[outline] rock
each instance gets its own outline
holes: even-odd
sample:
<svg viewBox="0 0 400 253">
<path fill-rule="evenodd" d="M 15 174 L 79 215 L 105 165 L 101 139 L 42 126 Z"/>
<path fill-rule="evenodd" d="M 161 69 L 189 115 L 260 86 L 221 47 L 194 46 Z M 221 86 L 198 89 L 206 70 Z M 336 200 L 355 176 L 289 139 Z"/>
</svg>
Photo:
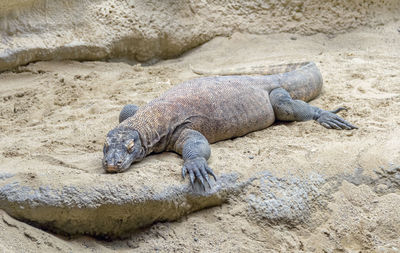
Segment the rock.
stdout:
<svg viewBox="0 0 400 253">
<path fill-rule="evenodd" d="M 238 31 L 247 33 L 266 34 L 281 32 L 293 32 L 304 34 L 343 32 L 364 24 L 373 24 L 372 20 L 376 12 L 386 11 L 388 20 L 397 15 L 396 10 L 400 9 L 400 4 L 397 0 L 386 1 L 382 6 L 379 1 L 369 0 L 360 4 L 356 0 L 339 2 L 333 0 L 322 2 L 313 0 L 301 1 L 268 1 L 264 4 L 254 1 L 239 0 L 232 3 L 221 1 L 200 2 L 196 1 L 171 2 L 149 1 L 120 1 L 110 0 L 102 1 L 62 0 L 49 2 L 40 0 L 24 0 L 19 1 L 6 1 L 0 4 L 0 71 L 5 70 L 36 61 L 58 59 L 90 60 L 125 59 L 144 62 L 175 57 L 217 36 L 229 36 Z M 342 22 L 336 22 L 339 14 Z"/>
<path fill-rule="evenodd" d="M 272 175 L 268 172 L 261 172 L 251 179 L 252 183 L 245 190 L 243 196 L 244 201 L 248 203 L 249 216 L 259 222 L 273 225 L 282 224 L 293 226 L 306 223 L 309 219 L 311 215 L 311 207 L 316 198 L 322 194 L 320 188 L 325 183 L 325 179 L 320 175 L 315 174 L 306 179 L 301 179 L 295 176 L 283 178 L 279 178 Z"/>
<path fill-rule="evenodd" d="M 12 176 L 8 173 L 0 176 L 0 208 L 16 218 L 61 234 L 87 234 L 106 238 L 121 237 L 134 230 L 151 224 L 157 221 L 168 221 L 175 220 L 189 213 L 208 207 L 219 205 L 226 201 L 229 193 L 240 189 L 244 184 L 237 183 L 237 176 L 233 174 L 222 175 L 211 190 L 204 191 L 192 190 L 190 184 L 182 183 L 169 184 L 162 188 L 147 186 L 145 180 L 132 180 L 130 184 L 110 182 L 98 183 L 95 177 L 73 184 L 69 183 L 68 179 L 63 180 L 54 187 L 43 175 L 38 174 L 36 178 L 41 184 L 32 185 L 31 181 L 24 180 L 25 175 L 17 174 Z"/>
<path fill-rule="evenodd" d="M 318 186 L 324 183 L 322 176 L 315 175 L 308 180 L 302 180 L 294 177 L 288 178 L 278 178 L 273 176 L 268 172 L 264 171 L 248 179 L 239 180 L 236 174 L 227 174 L 220 176 L 212 188 L 204 192 L 198 184 L 194 189 L 187 183 L 171 182 L 164 183 L 166 187 L 146 186 L 147 179 L 135 179 L 118 183 L 114 180 L 102 181 L 93 176 L 79 182 L 71 183 L 70 177 L 62 180 L 55 186 L 48 182 L 45 176 L 39 174 L 34 178 L 41 183 L 36 184 L 26 180 L 26 174 L 0 175 L 0 208 L 16 218 L 57 233 L 69 235 L 84 234 L 107 238 L 123 237 L 133 231 L 152 224 L 158 221 L 172 221 L 190 213 L 208 207 L 220 205 L 228 199 L 237 196 L 247 203 L 250 217 L 271 224 L 278 224 L 295 225 L 306 222 L 310 214 L 310 203 L 320 194 Z M 239 214 L 243 208 L 238 206 Z"/>
</svg>

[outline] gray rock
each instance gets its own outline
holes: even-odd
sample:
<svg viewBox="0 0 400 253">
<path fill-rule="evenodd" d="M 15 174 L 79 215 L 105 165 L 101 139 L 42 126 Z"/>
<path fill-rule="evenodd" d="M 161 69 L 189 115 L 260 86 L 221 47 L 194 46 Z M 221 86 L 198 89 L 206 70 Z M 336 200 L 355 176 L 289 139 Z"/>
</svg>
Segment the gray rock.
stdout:
<svg viewBox="0 0 400 253">
<path fill-rule="evenodd" d="M 101 184 L 94 182 L 86 182 L 88 186 L 66 184 L 56 187 L 45 185 L 33 186 L 21 177 L 13 177 L 0 181 L 0 207 L 14 217 L 62 234 L 86 234 L 105 237 L 120 237 L 131 231 L 151 224 L 157 221 L 166 221 L 175 220 L 189 213 L 208 207 L 219 205 L 226 201 L 229 193 L 240 189 L 244 184 L 237 183 L 237 174 L 228 174 L 221 176 L 212 189 L 208 189 L 204 192 L 198 188 L 193 189 L 186 183 L 168 186 L 161 190 L 145 186 L 138 187 L 133 184 Z"/>
<path fill-rule="evenodd" d="M 321 193 L 319 187 L 326 182 L 321 175 L 315 174 L 306 179 L 301 179 L 297 177 L 293 176 L 285 178 L 279 178 L 272 175 L 268 172 L 263 172 L 252 178 L 250 186 L 245 189 L 244 199 L 248 204 L 250 217 L 268 224 L 283 224 L 291 226 L 295 226 L 299 224 L 307 222 L 311 214 L 311 206 L 313 202 Z"/>
<path fill-rule="evenodd" d="M 64 234 L 86 234 L 103 237 L 122 237 L 130 232 L 158 221 L 172 221 L 197 210 L 222 204 L 229 198 L 242 198 L 248 203 L 250 216 L 274 224 L 281 223 L 292 225 L 305 222 L 310 214 L 310 203 L 319 193 L 318 186 L 325 182 L 321 176 L 316 175 L 306 180 L 301 180 L 295 177 L 285 178 L 277 178 L 266 172 L 262 172 L 249 179 L 244 179 L 240 182 L 236 174 L 226 174 L 221 176 L 211 189 L 202 190 L 200 185 L 196 183 L 194 189 L 187 183 L 168 182 L 165 187 L 148 185 L 141 179 L 118 182 L 112 179 L 97 183 L 95 176 L 83 183 L 73 184 L 66 179 L 54 185 L 47 183 L 45 177 L 39 174 L 34 177 L 41 184 L 34 184 L 23 175 L 0 175 L 0 209 L 4 209 L 12 216 L 48 230 Z"/>
</svg>

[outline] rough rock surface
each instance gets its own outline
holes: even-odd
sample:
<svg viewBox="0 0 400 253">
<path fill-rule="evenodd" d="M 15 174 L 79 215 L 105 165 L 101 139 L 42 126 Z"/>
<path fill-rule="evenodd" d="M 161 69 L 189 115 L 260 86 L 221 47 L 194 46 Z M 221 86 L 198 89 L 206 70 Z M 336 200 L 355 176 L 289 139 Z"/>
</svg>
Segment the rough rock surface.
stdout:
<svg viewBox="0 0 400 253">
<path fill-rule="evenodd" d="M 39 60 L 69 59 L 80 60 L 101 60 L 115 58 L 123 58 L 130 61 L 144 61 L 174 57 L 219 35 L 229 36 L 236 32 L 245 32 L 259 34 L 269 34 L 279 32 L 289 32 L 303 34 L 314 34 L 320 32 L 328 34 L 343 32 L 361 25 L 372 25 L 381 24 L 397 16 L 400 2 L 396 0 L 353 0 L 349 1 L 331 0 L 322 2 L 317 0 L 248 1 L 244 0 L 232 1 L 194 1 L 190 0 L 180 1 L 166 1 L 148 0 L 144 1 L 128 0 L 99 0 L 95 1 L 67 0 L 46 1 L 42 0 L 21 0 L 17 1 L 1 1 L 0 6 L 0 71 Z"/>
<path fill-rule="evenodd" d="M 139 228 L 150 225 L 156 221 L 171 221 L 191 212 L 208 207 L 219 205 L 226 201 L 228 193 L 240 190 L 244 185 L 238 184 L 236 175 L 222 175 L 212 189 L 204 192 L 199 188 L 193 191 L 190 185 L 177 185 L 169 184 L 164 187 L 151 187 L 148 183 L 137 180 L 132 180 L 128 183 L 118 184 L 108 181 L 102 182 L 97 178 L 88 179 L 83 182 L 76 178 L 76 184 L 62 184 L 72 179 L 69 175 L 65 175 L 68 179 L 59 178 L 60 182 L 54 188 L 54 182 L 46 182 L 46 178 L 39 173 L 27 175 L 20 173 L 16 174 L 4 173 L 0 175 L 0 208 L 6 211 L 16 218 L 27 221 L 49 230 L 67 235 L 86 234 L 102 237 L 120 237 Z"/>
<path fill-rule="evenodd" d="M 311 174 L 308 179 L 302 179 L 297 176 L 292 176 L 285 178 L 278 178 L 272 175 L 268 172 L 261 172 L 255 177 L 250 186 L 246 187 L 243 196 L 244 200 L 249 204 L 249 217 L 271 225 L 284 224 L 294 227 L 309 222 L 311 215 L 311 205 L 321 195 L 326 194 L 321 191 L 321 187 L 326 181 L 321 175 L 315 174 Z"/>
</svg>

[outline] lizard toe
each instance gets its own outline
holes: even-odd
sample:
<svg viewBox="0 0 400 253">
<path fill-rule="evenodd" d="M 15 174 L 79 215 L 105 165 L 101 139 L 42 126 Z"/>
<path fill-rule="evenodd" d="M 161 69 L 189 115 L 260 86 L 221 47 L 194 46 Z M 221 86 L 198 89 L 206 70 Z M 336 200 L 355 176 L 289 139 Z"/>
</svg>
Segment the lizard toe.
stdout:
<svg viewBox="0 0 400 253">
<path fill-rule="evenodd" d="M 343 119 L 339 116 L 335 114 L 335 111 L 333 112 L 327 111 L 323 111 L 317 121 L 319 123 L 326 128 L 331 129 L 343 130 L 346 129 L 346 130 L 357 129 L 357 127 L 355 126 Z M 337 111 L 342 108 L 340 108 L 336 110 Z"/>
<path fill-rule="evenodd" d="M 200 170 L 201 173 L 203 177 L 203 179 L 204 177 L 209 187 L 211 187 L 211 185 L 209 177 L 207 172 L 205 168 L 207 167 L 203 166 Z"/>
<path fill-rule="evenodd" d="M 207 173 L 211 175 L 212 177 L 213 175 L 214 180 L 217 181 L 217 177 L 216 176 L 210 167 L 206 166 L 206 169 Z"/>
<path fill-rule="evenodd" d="M 201 157 L 202 158 L 196 158 L 185 161 L 184 165 L 182 169 L 182 175 L 184 179 L 187 172 L 189 174 L 189 178 L 192 185 L 193 187 L 195 181 L 198 180 L 204 190 L 205 190 L 206 186 L 206 183 L 211 189 L 211 184 L 210 179 L 208 174 L 209 174 L 214 177 L 216 181 L 216 177 L 212 170 L 209 168 L 205 159 Z"/>
</svg>

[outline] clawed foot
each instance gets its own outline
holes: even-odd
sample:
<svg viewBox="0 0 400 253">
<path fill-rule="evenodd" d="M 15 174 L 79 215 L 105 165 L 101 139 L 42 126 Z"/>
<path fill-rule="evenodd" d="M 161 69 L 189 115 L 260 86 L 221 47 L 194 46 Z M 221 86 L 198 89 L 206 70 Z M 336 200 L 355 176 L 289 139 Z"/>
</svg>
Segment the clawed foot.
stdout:
<svg viewBox="0 0 400 253">
<path fill-rule="evenodd" d="M 346 110 L 346 109 L 342 107 L 332 111 L 323 111 L 317 120 L 318 124 L 319 123 L 326 128 L 331 129 L 343 130 L 344 129 L 349 130 L 353 129 L 357 129 L 359 128 L 355 126 L 343 119 L 337 115 L 335 114 L 342 110 Z"/>
<path fill-rule="evenodd" d="M 193 187 L 194 185 L 195 178 L 199 180 L 203 188 L 204 190 L 205 188 L 205 184 L 204 180 L 206 181 L 209 187 L 211 187 L 210 180 L 210 179 L 208 175 L 209 173 L 214 178 L 215 182 L 217 179 L 215 175 L 210 167 L 208 167 L 206 159 L 202 157 L 197 157 L 197 158 L 186 160 L 182 169 L 182 177 L 185 178 L 187 172 L 189 175 L 191 183 Z"/>
</svg>

